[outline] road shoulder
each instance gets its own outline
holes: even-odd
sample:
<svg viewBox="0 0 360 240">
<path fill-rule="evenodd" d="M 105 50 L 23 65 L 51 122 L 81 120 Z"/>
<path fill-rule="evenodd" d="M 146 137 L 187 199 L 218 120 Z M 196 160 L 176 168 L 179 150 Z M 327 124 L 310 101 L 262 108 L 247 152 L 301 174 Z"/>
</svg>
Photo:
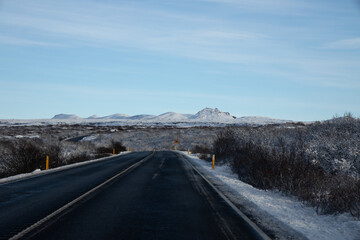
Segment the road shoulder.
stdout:
<svg viewBox="0 0 360 240">
<path fill-rule="evenodd" d="M 227 184 L 220 178 L 216 175 L 211 173 L 208 169 L 204 168 L 204 161 L 197 158 L 193 156 L 187 156 L 187 153 L 181 152 L 177 152 L 178 155 L 189 160 L 196 168 L 203 175 L 223 194 L 243 213 L 272 239 L 308 239 L 305 235 L 295 230 L 282 222 L 267 212 L 263 210 L 258 206 L 244 197 L 240 195 L 237 191 Z M 211 165 L 209 162 L 209 167 Z"/>
<path fill-rule="evenodd" d="M 22 180 L 27 179 L 38 176 L 44 175 L 69 169 L 89 164 L 106 160 L 111 159 L 111 158 L 125 155 L 130 153 L 132 152 L 119 152 L 121 153 L 112 156 L 104 157 L 96 159 L 94 159 L 82 162 L 70 164 L 47 170 L 43 170 L 37 169 L 33 172 L 20 174 L 0 179 L 0 185 L 3 184 L 11 183 Z"/>
</svg>

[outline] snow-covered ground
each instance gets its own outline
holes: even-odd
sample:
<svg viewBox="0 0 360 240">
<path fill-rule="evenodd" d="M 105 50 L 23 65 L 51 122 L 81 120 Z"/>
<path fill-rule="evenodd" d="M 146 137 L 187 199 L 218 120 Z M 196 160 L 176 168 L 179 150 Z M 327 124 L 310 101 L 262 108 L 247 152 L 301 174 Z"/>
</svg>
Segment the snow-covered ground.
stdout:
<svg viewBox="0 0 360 240">
<path fill-rule="evenodd" d="M 194 165 L 207 176 L 213 177 L 227 186 L 240 198 L 245 199 L 252 203 L 262 211 L 267 213 L 275 219 L 279 221 L 310 239 L 323 240 L 360 240 L 360 221 L 347 214 L 333 215 L 318 215 L 314 208 L 307 206 L 293 198 L 285 196 L 278 192 L 259 190 L 239 180 L 236 174 L 232 173 L 231 169 L 226 165 L 215 167 L 215 171 L 211 169 L 211 164 L 203 160 L 199 159 L 194 155 L 189 156 Z M 182 153 L 187 155 L 187 151 Z"/>
</svg>

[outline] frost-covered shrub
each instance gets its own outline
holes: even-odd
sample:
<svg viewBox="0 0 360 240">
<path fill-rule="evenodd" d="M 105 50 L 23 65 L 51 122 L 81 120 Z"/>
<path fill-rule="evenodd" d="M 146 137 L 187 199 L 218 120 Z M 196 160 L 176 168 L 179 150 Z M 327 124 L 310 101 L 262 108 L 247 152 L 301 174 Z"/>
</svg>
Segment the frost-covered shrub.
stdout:
<svg viewBox="0 0 360 240">
<path fill-rule="evenodd" d="M 8 148 L 9 154 L 4 156 L 3 161 L 4 168 L 6 169 L 7 175 L 12 175 L 20 173 L 25 173 L 33 171 L 39 168 L 43 168 L 44 170 L 45 165 L 46 155 L 43 148 L 41 140 L 34 141 L 22 140 L 9 144 Z"/>
<path fill-rule="evenodd" d="M 114 149 L 116 154 L 117 154 L 123 151 L 126 151 L 126 147 L 124 146 L 123 146 L 122 142 L 118 141 L 112 141 L 111 144 L 112 148 Z"/>
<path fill-rule="evenodd" d="M 196 146 L 192 148 L 191 152 L 197 154 L 199 158 L 207 161 L 211 161 L 211 155 L 213 152 L 214 151 L 210 148 L 204 145 L 196 145 Z"/>
<path fill-rule="evenodd" d="M 37 169 L 45 169 L 46 161 L 46 156 L 49 156 L 49 168 L 55 168 L 60 166 L 88 160 L 110 155 L 115 148 L 117 154 L 121 151 L 125 151 L 125 147 L 118 141 L 111 142 L 110 145 L 104 146 L 98 145 L 97 149 L 94 144 L 89 142 L 45 141 L 38 138 L 33 139 L 18 139 L 11 141 L 0 141 L 0 178 L 18 174 L 31 172 Z M 104 148 L 106 153 L 107 154 L 95 152 L 100 148 Z"/>
<path fill-rule="evenodd" d="M 328 171 L 334 174 L 341 173 L 358 178 L 360 175 L 360 120 L 354 118 L 349 115 L 345 115 L 344 117 L 332 119 L 323 123 L 314 124 L 308 127 L 307 130 L 309 137 L 309 142 L 307 151 L 309 157 L 313 162 L 318 164 Z"/>
<path fill-rule="evenodd" d="M 83 162 L 88 160 L 93 159 L 90 155 L 84 152 L 83 153 L 75 154 L 71 155 L 66 161 L 67 164 L 77 163 L 79 162 Z"/>
<path fill-rule="evenodd" d="M 215 155 L 218 156 L 220 161 L 224 161 L 226 162 L 232 160 L 233 156 L 233 154 L 232 153 L 237 151 L 238 147 L 238 143 L 235 134 L 231 129 L 232 128 L 227 128 L 222 131 L 218 133 L 214 142 L 214 145 Z"/>
<path fill-rule="evenodd" d="M 358 178 L 360 177 L 360 120 L 347 115 L 343 117 L 334 119 L 320 123 L 320 122 L 304 126 L 289 126 L 287 127 L 270 125 L 256 128 L 252 127 L 247 127 L 231 128 L 232 134 L 231 138 L 235 138 L 236 142 L 231 144 L 232 139 L 226 138 L 227 143 L 221 144 L 215 149 L 222 158 L 224 154 L 231 155 L 227 153 L 235 150 L 231 148 L 236 148 L 241 144 L 250 142 L 262 148 L 273 150 L 283 155 L 295 150 L 297 158 L 303 161 L 310 162 L 321 167 L 327 172 L 333 174 L 343 174 Z M 216 138 L 214 146 L 218 144 L 216 141 L 225 141 L 223 136 L 219 136 L 225 134 L 229 135 L 228 130 L 226 130 Z"/>
<path fill-rule="evenodd" d="M 112 141 L 109 145 L 105 146 L 98 147 L 96 151 L 97 154 L 112 154 L 114 150 L 116 154 L 120 153 L 122 151 L 126 151 L 126 147 L 122 145 L 122 143 L 118 141 Z"/>
<path fill-rule="evenodd" d="M 262 189 L 276 189 L 288 194 L 293 195 L 315 207 L 319 212 L 328 213 L 336 213 L 349 212 L 358 218 L 360 214 L 360 173 L 359 169 L 360 135 L 360 120 L 347 115 L 346 116 L 321 123 L 304 126 L 300 125 L 287 127 L 281 126 L 248 127 L 232 128 L 226 129 L 218 135 L 214 142 L 214 148 L 218 159 L 229 162 L 234 172 L 238 174 L 240 179 Z"/>
</svg>

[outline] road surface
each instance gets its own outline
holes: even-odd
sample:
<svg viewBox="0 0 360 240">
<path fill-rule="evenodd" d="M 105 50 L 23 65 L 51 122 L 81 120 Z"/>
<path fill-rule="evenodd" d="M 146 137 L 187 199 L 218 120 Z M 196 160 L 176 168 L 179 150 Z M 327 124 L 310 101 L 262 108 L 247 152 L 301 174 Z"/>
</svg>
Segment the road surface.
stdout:
<svg viewBox="0 0 360 240">
<path fill-rule="evenodd" d="M 6 184 L 0 184 L 0 239 L 8 239 L 15 236 L 26 239 L 207 239 L 257 239 L 258 236 L 244 221 L 210 186 L 192 167 L 192 166 L 175 152 L 144 152 L 134 153 L 58 172 Z M 109 179 L 110 180 L 63 210 L 54 215 L 58 209 Z M 29 226 L 29 231 L 24 233 Z"/>
</svg>

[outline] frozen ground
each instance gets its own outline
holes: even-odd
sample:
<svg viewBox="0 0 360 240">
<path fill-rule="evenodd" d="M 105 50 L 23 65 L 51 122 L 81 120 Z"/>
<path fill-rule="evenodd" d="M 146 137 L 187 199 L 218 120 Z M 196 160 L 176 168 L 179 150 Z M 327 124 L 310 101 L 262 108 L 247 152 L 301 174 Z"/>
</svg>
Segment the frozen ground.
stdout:
<svg viewBox="0 0 360 240">
<path fill-rule="evenodd" d="M 293 198 L 285 196 L 278 192 L 260 190 L 255 188 L 250 185 L 240 181 L 227 165 L 221 166 L 216 166 L 215 171 L 211 169 L 211 164 L 203 160 L 198 159 L 195 155 L 191 155 L 190 159 L 206 175 L 219 181 L 230 189 L 238 198 L 245 199 L 242 203 L 247 202 L 252 203 L 250 208 L 258 208 L 259 211 L 254 210 L 253 212 L 263 212 L 273 217 L 274 221 L 280 222 L 300 233 L 299 238 L 303 235 L 309 239 L 326 240 L 360 240 L 360 221 L 347 214 L 335 215 L 318 215 L 314 208 L 307 206 Z M 182 153 L 187 155 L 187 151 Z"/>
<path fill-rule="evenodd" d="M 213 127 L 195 127 L 187 128 L 165 127 L 148 127 L 132 126 L 124 127 L 102 126 L 76 125 L 54 125 L 50 126 L 22 126 L 0 127 L 0 155 L 1 153 L 1 141 L 15 141 L 21 138 L 34 140 L 40 140 L 49 143 L 64 145 L 71 147 L 75 147 L 82 144 L 91 144 L 96 147 L 105 146 L 114 141 L 120 141 L 127 147 L 134 151 L 152 150 L 155 148 L 159 150 L 167 150 L 174 149 L 174 142 L 177 138 L 179 143 L 177 147 L 184 150 L 191 149 L 196 145 L 202 145 L 211 146 L 213 141 L 217 134 L 223 128 Z M 92 149 L 83 149 L 88 151 Z M 78 152 L 80 151 L 77 147 Z"/>
</svg>

